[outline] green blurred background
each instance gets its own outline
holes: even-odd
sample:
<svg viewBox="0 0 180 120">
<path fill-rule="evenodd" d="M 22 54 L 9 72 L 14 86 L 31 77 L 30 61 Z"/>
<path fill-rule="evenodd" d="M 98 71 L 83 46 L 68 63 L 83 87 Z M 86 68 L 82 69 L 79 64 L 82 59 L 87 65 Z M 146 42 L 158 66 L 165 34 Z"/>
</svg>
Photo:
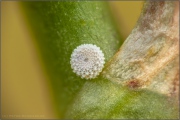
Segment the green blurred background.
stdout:
<svg viewBox="0 0 180 120">
<path fill-rule="evenodd" d="M 23 14 L 20 8 L 19 2 L 7 1 L 3 1 L 1 4 L 1 53 L 2 57 L 1 66 L 1 112 L 2 118 L 7 119 L 14 119 L 18 118 L 27 119 L 43 119 L 58 118 L 54 111 L 52 105 L 53 98 L 52 93 L 47 81 L 48 78 L 44 71 L 39 55 L 33 41 L 33 37 L 30 33 L 22 14 Z M 112 2 L 108 2 L 112 12 L 115 21 L 118 27 L 120 32 L 125 40 L 135 25 L 138 19 L 143 5 L 143 1 L 114 1 Z"/>
</svg>

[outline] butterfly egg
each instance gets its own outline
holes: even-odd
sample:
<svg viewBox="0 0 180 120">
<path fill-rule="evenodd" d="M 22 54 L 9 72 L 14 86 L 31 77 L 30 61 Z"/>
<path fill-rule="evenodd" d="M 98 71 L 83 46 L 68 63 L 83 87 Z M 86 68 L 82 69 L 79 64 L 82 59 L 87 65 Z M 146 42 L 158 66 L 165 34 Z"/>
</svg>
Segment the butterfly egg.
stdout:
<svg viewBox="0 0 180 120">
<path fill-rule="evenodd" d="M 102 70 L 104 66 L 104 59 L 105 61 L 104 55 L 100 48 L 95 45 L 91 44 L 83 44 L 74 49 L 74 50 L 71 55 L 70 63 L 74 73 L 75 73 L 82 78 L 88 79 L 92 79 L 97 77 Z"/>
</svg>

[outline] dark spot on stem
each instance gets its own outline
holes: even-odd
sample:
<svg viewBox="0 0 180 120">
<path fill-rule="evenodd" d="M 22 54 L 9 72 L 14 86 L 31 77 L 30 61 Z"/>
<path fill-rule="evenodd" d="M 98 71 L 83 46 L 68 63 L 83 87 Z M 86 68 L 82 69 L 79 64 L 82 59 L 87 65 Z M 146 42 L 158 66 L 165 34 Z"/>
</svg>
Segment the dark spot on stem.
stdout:
<svg viewBox="0 0 180 120">
<path fill-rule="evenodd" d="M 140 83 L 139 80 L 135 79 L 131 80 L 127 82 L 127 86 L 132 89 L 134 89 L 140 87 Z"/>
</svg>

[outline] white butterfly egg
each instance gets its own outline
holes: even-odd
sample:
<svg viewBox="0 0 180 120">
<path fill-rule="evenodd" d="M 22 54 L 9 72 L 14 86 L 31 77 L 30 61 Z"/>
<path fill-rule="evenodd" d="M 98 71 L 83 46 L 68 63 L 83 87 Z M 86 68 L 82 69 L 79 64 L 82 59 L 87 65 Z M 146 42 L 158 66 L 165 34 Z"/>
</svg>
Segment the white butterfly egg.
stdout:
<svg viewBox="0 0 180 120">
<path fill-rule="evenodd" d="M 75 73 L 82 78 L 88 79 L 92 79 L 97 77 L 102 70 L 104 66 L 104 59 L 105 61 L 104 55 L 100 48 L 95 45 L 91 44 L 83 44 L 74 49 L 74 50 L 71 55 L 70 63 L 74 73 Z"/>
</svg>

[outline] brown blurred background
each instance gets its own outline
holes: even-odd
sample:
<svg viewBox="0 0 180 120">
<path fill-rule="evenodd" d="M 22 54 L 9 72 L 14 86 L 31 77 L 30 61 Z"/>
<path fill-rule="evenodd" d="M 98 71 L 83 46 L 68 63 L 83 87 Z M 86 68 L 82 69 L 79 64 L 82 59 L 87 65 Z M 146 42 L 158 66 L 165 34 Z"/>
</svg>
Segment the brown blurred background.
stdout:
<svg viewBox="0 0 180 120">
<path fill-rule="evenodd" d="M 2 118 L 7 119 L 49 119 L 56 118 L 56 116 L 52 106 L 52 98 L 51 90 L 46 82 L 47 77 L 44 72 L 35 46 L 32 39 L 34 39 L 30 34 L 28 30 L 23 17 L 22 12 L 19 6 L 18 2 L 8 1 L 2 1 L 1 4 L 1 112 Z M 133 1 L 135 2 L 130 1 L 124 2 L 126 1 L 118 1 L 114 2 L 109 2 L 112 11 L 115 19 L 122 35 L 124 39 L 128 36 L 135 25 L 138 18 L 143 5 L 143 1 Z"/>
</svg>

